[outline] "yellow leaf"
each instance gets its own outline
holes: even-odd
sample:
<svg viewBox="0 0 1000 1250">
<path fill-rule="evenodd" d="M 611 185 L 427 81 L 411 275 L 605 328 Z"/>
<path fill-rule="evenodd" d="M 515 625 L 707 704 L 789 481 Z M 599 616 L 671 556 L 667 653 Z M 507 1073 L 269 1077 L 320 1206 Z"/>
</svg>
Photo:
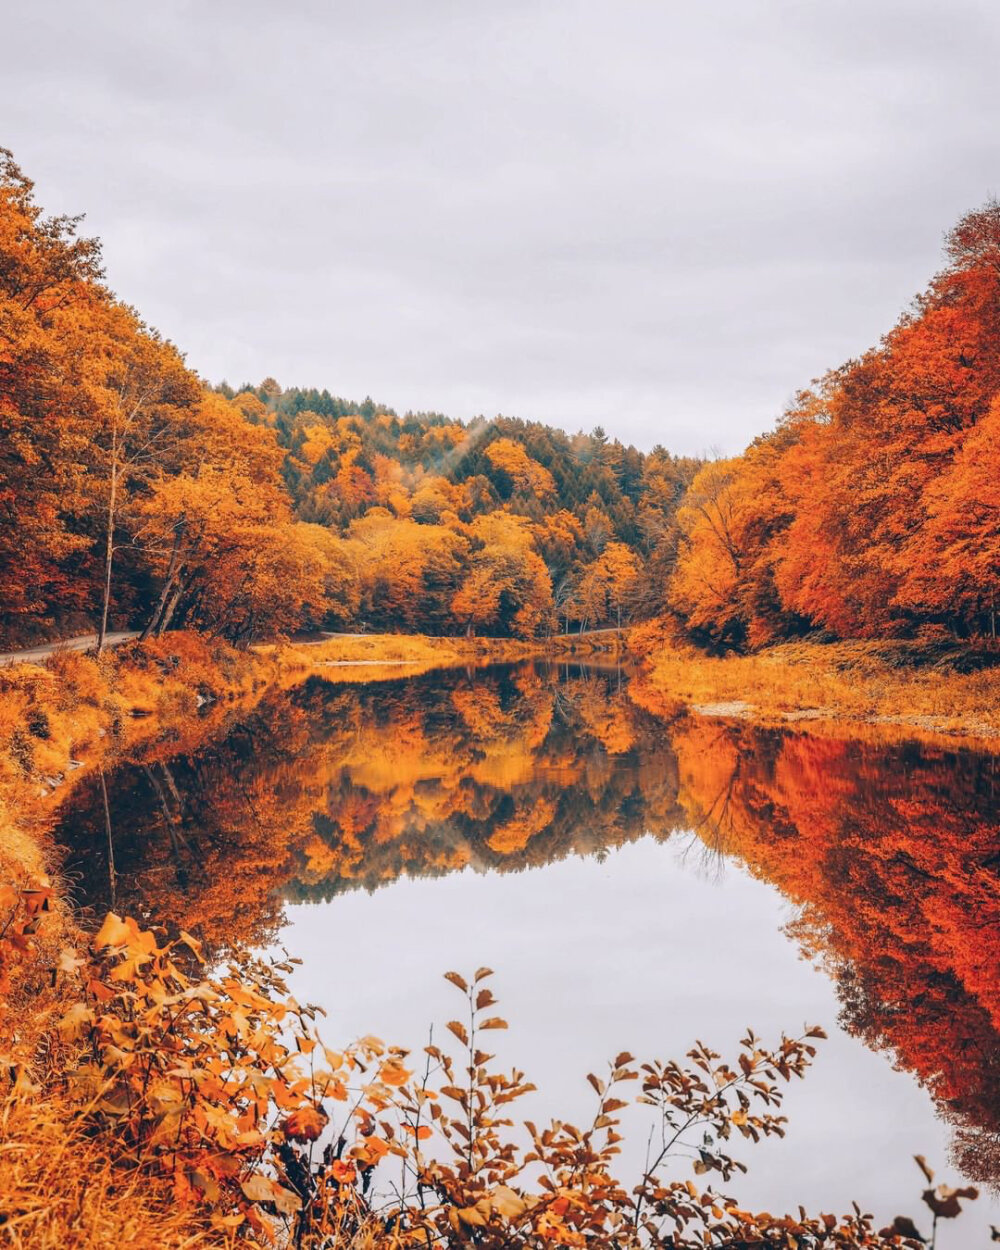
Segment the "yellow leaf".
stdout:
<svg viewBox="0 0 1000 1250">
<path fill-rule="evenodd" d="M 468 1226 L 484 1226 L 490 1209 L 488 1199 L 484 1199 L 469 1207 L 457 1209 L 457 1217 L 462 1223 Z"/>
<path fill-rule="evenodd" d="M 490 1200 L 492 1208 L 509 1220 L 516 1220 L 527 1211 L 526 1203 L 514 1190 L 507 1186 L 500 1185 L 491 1193 Z"/>
<path fill-rule="evenodd" d="M 255 1174 L 241 1183 L 241 1188 L 245 1196 L 252 1202 L 272 1202 L 282 1214 L 292 1215 L 301 1207 L 301 1199 L 297 1194 L 260 1174 Z"/>
<path fill-rule="evenodd" d="M 202 951 L 202 943 L 183 930 L 181 930 L 179 941 L 186 944 L 200 962 L 204 962 Z"/>
<path fill-rule="evenodd" d="M 459 1021 L 450 1021 L 446 1026 L 451 1033 L 464 1045 L 468 1045 L 468 1033 L 464 1026 Z"/>
<path fill-rule="evenodd" d="M 84 1003 L 76 1003 L 59 1019 L 58 1028 L 60 1036 L 66 1041 L 74 1041 L 84 1035 L 86 1028 L 94 1023 L 94 1013 Z"/>
<path fill-rule="evenodd" d="M 403 1130 L 413 1136 L 418 1140 L 425 1140 L 432 1135 L 432 1130 L 428 1125 L 423 1125 L 416 1127 L 410 1124 L 403 1124 Z"/>
<path fill-rule="evenodd" d="M 286 1118 L 282 1125 L 283 1131 L 288 1138 L 300 1142 L 309 1142 L 316 1141 L 325 1129 L 329 1118 L 323 1109 L 309 1104 L 294 1111 Z"/>
<path fill-rule="evenodd" d="M 211 1224 L 213 1228 L 232 1230 L 236 1228 L 243 1222 L 245 1217 L 243 1213 L 237 1213 L 226 1216 L 216 1213 L 211 1216 Z"/>
<path fill-rule="evenodd" d="M 287 1216 L 294 1215 L 302 1206 L 301 1197 L 291 1189 L 275 1184 L 272 1200 L 279 1212 Z"/>
<path fill-rule="evenodd" d="M 130 927 L 124 920 L 113 912 L 108 912 L 98 932 L 93 939 L 94 948 L 100 948 L 110 946 L 123 946 L 127 943 L 131 935 Z"/>
</svg>

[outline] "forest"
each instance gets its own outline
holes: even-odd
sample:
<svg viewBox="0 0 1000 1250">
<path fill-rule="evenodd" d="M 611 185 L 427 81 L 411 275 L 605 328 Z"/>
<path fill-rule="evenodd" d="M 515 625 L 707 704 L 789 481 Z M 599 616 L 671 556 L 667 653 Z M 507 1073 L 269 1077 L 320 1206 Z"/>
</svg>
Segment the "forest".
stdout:
<svg viewBox="0 0 1000 1250">
<path fill-rule="evenodd" d="M 460 420 L 335 398 L 327 390 L 208 383 L 104 284 L 100 243 L 80 234 L 81 218 L 43 216 L 29 180 L 5 151 L 0 166 L 0 638 L 7 646 L 89 629 L 134 629 L 146 636 L 185 627 L 238 643 L 320 629 L 532 637 L 664 617 L 687 639 L 714 648 L 747 650 L 802 636 L 995 639 L 1000 553 L 1000 496 L 994 461 L 1000 426 L 1000 206 L 994 201 L 963 219 L 946 238 L 946 265 L 877 347 L 823 377 L 739 457 L 706 461 L 624 446 L 599 427 L 578 435 L 511 418 Z"/>
<path fill-rule="evenodd" d="M 28 180 L 6 152 L 0 166 L 0 640 L 8 644 L 111 624 L 152 634 L 185 626 L 238 642 L 322 627 L 532 637 L 665 615 L 692 641 L 747 650 L 791 637 L 996 636 L 996 594 L 1000 577 L 1000 497 L 994 457 L 1000 431 L 1000 205 L 995 201 L 963 218 L 946 239 L 946 265 L 879 345 L 823 377 L 741 455 L 707 462 L 623 445 L 600 429 L 577 435 L 509 417 L 463 421 L 338 399 L 325 390 L 205 384 L 180 353 L 105 286 L 99 241 L 80 235 L 80 217 L 45 217 Z"/>
<path fill-rule="evenodd" d="M 33 185 L 6 152 L 0 161 L 0 629 L 0 640 L 9 644 L 86 629 L 135 629 L 147 635 L 187 627 L 238 642 L 323 627 L 540 637 L 562 628 L 618 624 L 659 606 L 642 571 L 666 562 L 676 509 L 698 465 L 658 448 L 646 455 L 608 438 L 600 428 L 577 436 L 511 419 L 455 421 L 433 414 L 397 414 L 368 400 L 357 405 L 314 390 L 283 390 L 270 378 L 257 387 L 211 387 L 186 366 L 182 354 L 104 285 L 100 243 L 80 235 L 80 218 L 45 217 L 33 198 Z"/>
<path fill-rule="evenodd" d="M 997 585 L 1000 578 L 1000 479 L 996 469 L 1000 439 L 1000 203 L 994 200 L 963 218 L 945 238 L 945 266 L 876 348 L 832 371 L 799 396 L 772 432 L 756 439 L 743 455 L 702 466 L 678 515 L 679 553 L 669 590 L 669 603 L 692 638 L 717 645 L 750 649 L 815 631 L 838 638 L 997 638 Z"/>
</svg>

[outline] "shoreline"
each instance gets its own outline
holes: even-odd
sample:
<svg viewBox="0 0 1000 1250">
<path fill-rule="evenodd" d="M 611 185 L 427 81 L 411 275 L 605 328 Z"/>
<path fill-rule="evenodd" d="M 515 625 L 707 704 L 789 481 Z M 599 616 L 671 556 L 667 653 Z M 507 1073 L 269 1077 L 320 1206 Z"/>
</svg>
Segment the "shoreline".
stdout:
<svg viewBox="0 0 1000 1250">
<path fill-rule="evenodd" d="M 638 668 L 629 695 L 652 714 L 670 718 L 682 713 L 841 737 L 904 736 L 995 752 L 1000 750 L 1000 665 L 960 672 L 961 651 L 940 658 L 917 644 L 894 642 L 789 643 L 748 655 L 712 657 L 688 647 L 661 643 L 651 648 L 650 627 L 638 627 L 628 641 Z"/>
<path fill-rule="evenodd" d="M 756 655 L 715 659 L 650 637 L 650 627 L 639 627 L 621 647 L 617 636 L 586 646 L 586 637 L 537 641 L 392 635 L 341 636 L 316 642 L 267 644 L 239 653 L 226 645 L 181 632 L 142 644 L 129 643 L 98 657 L 71 650 L 54 653 L 43 664 L 21 663 L 0 670 L 0 874 L 24 888 L 58 879 L 59 858 L 48 837 L 58 805 L 85 778 L 127 760 L 155 761 L 159 754 L 197 750 L 266 697 L 316 678 L 328 682 L 395 680 L 442 669 L 549 659 L 555 662 L 625 660 L 631 670 L 627 697 L 665 723 L 684 715 L 744 722 L 827 737 L 896 740 L 907 738 L 994 753 L 1000 751 L 1000 668 L 966 674 L 887 666 L 883 648 L 869 644 L 791 645 Z M 27 963 L 44 964 L 41 954 L 80 936 L 66 892 L 56 887 L 43 929 L 49 939 Z M 17 1005 L 9 1000 L 0 1038 L 11 1035 Z M 37 987 L 38 977 L 25 969 L 27 980 Z"/>
</svg>

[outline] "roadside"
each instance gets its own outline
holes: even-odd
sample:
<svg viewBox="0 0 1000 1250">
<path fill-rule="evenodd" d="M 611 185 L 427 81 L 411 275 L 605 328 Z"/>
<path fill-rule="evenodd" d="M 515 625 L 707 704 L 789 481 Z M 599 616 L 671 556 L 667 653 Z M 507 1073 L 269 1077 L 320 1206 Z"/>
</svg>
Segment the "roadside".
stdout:
<svg viewBox="0 0 1000 1250">
<path fill-rule="evenodd" d="M 509 644 L 531 648 L 537 651 L 553 641 L 564 644 L 570 649 L 592 645 L 587 640 L 619 635 L 623 632 L 614 627 L 578 632 L 560 633 L 547 640 L 524 642 L 520 640 L 467 637 L 463 636 L 433 636 L 321 631 L 317 635 L 291 639 L 288 645 L 295 647 L 318 646 L 339 640 L 354 640 L 389 647 L 416 639 L 424 639 L 445 652 L 453 645 L 461 651 L 469 645 L 478 652 L 485 645 L 491 649 L 504 648 Z M 65 651 L 88 651 L 97 647 L 97 633 L 93 633 L 37 645 L 32 647 L 0 653 L 0 668 L 22 663 L 37 663 L 57 653 Z M 139 631 L 117 631 L 106 635 L 105 647 L 114 647 L 139 638 Z M 279 644 L 272 642 L 255 643 L 254 650 L 273 648 Z"/>
<path fill-rule="evenodd" d="M 61 651 L 86 651 L 96 647 L 98 635 L 94 633 L 43 644 L 29 648 L 0 654 L 0 668 L 20 663 L 35 663 Z M 109 633 L 106 637 L 105 645 L 111 647 L 139 638 L 138 630 Z"/>
</svg>

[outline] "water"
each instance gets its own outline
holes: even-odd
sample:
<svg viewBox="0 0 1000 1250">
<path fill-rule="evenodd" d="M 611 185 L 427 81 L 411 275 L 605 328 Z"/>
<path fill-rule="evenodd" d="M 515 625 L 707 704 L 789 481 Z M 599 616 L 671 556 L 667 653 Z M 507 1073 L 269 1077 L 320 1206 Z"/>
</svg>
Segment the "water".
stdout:
<svg viewBox="0 0 1000 1250">
<path fill-rule="evenodd" d="M 82 907 L 123 910 L 190 929 L 219 954 L 232 944 L 282 945 L 303 961 L 291 988 L 329 1011 L 323 1034 L 334 1043 L 368 1032 L 416 1048 L 462 1004 L 440 973 L 491 965 L 509 1032 L 496 1034 L 500 1058 L 526 1069 L 539 1088 L 522 1114 L 582 1121 L 593 1112 L 585 1077 L 624 1047 L 641 1057 L 680 1057 L 696 1037 L 729 1055 L 748 1024 L 767 1040 L 815 1023 L 829 1031 L 814 1069 L 786 1100 L 789 1137 L 744 1152 L 750 1174 L 726 1187 L 742 1202 L 759 1208 L 845 1210 L 853 1198 L 883 1221 L 907 1212 L 924 1228 L 914 1153 L 924 1153 L 941 1174 L 990 1182 L 1000 1175 L 1000 862 L 994 756 L 924 744 L 826 737 L 644 711 L 622 672 L 528 666 L 356 685 L 310 684 L 266 703 L 196 755 L 172 758 L 169 746 L 108 776 L 115 875 L 112 883 L 99 790 L 80 790 L 59 826 Z M 939 1233 L 939 1248 L 985 1245 L 1000 1210 L 986 1195 Z M 622 1171 L 641 1170 L 645 1129 L 636 1121 Z"/>
</svg>

